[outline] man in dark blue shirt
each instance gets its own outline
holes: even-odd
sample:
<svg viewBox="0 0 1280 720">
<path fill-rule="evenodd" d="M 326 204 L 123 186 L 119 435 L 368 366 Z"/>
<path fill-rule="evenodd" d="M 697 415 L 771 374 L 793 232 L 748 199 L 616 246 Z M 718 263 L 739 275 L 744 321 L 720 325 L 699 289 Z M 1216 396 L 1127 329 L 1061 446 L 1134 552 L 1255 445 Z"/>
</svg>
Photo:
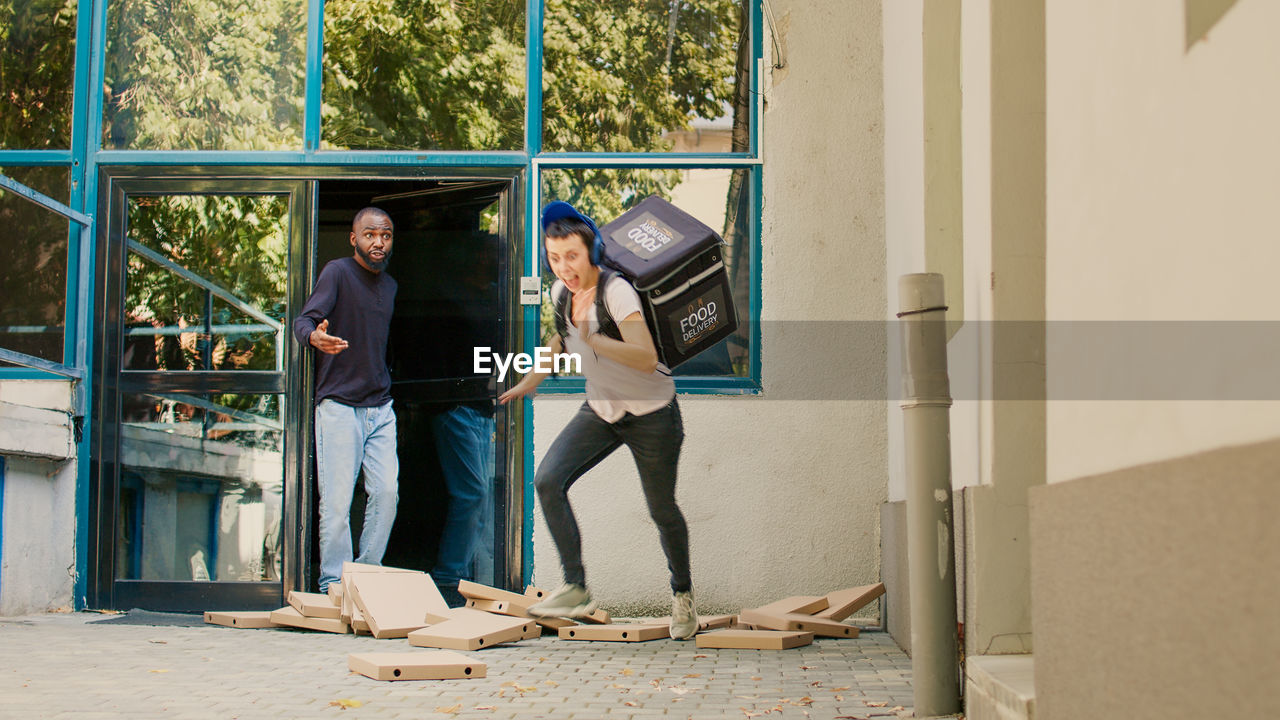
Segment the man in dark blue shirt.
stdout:
<svg viewBox="0 0 1280 720">
<path fill-rule="evenodd" d="M 349 518 L 356 479 L 363 467 L 367 503 L 357 562 L 380 565 L 393 526 L 398 498 L 398 463 L 396 443 L 396 420 L 392 407 L 386 349 L 397 284 L 384 271 L 393 250 L 393 224 L 389 216 L 379 208 L 367 207 L 355 214 L 350 237 L 353 256 L 331 261 L 322 270 L 311 295 L 292 327 L 298 341 L 317 350 L 315 393 L 315 446 L 319 496 L 320 592 L 340 579 L 343 563 L 354 559 Z"/>
</svg>

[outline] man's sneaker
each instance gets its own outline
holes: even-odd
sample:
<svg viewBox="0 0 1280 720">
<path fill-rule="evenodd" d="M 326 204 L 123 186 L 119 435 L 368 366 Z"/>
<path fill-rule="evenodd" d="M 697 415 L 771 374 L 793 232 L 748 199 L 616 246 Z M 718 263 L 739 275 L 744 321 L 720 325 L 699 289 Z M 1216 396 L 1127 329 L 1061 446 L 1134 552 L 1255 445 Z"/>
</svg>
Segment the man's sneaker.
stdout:
<svg viewBox="0 0 1280 720">
<path fill-rule="evenodd" d="M 698 629 L 698 619 L 694 607 L 694 601 L 692 591 L 674 593 L 672 603 L 672 617 L 670 627 L 670 637 L 677 640 L 685 640 L 693 638 Z"/>
<path fill-rule="evenodd" d="M 597 603 L 593 600 L 589 591 L 581 585 L 570 583 L 565 583 L 540 602 L 529 607 L 528 614 L 535 617 L 550 617 L 581 618 L 590 615 L 597 607 Z"/>
</svg>

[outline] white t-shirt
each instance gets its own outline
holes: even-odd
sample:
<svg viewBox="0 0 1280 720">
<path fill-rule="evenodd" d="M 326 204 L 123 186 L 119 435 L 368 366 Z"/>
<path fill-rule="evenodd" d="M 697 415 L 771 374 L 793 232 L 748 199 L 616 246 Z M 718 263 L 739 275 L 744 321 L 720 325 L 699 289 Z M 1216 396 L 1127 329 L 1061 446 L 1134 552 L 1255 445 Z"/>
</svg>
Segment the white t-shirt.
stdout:
<svg viewBox="0 0 1280 720">
<path fill-rule="evenodd" d="M 660 363 L 654 372 L 646 373 L 599 355 L 585 341 L 586 336 L 599 330 L 595 304 L 593 299 L 581 329 L 569 321 L 565 341 L 565 352 L 578 354 L 581 359 L 581 368 L 586 380 L 586 395 L 589 406 L 606 422 L 613 423 L 620 419 L 628 412 L 638 416 L 656 411 L 669 404 L 675 394 L 674 382 L 665 366 Z M 615 324 L 634 313 L 643 313 L 639 297 L 634 288 L 625 279 L 615 275 L 605 287 L 605 302 Z M 551 298 L 558 298 L 565 285 L 558 280 L 552 285 Z M 571 308 L 565 308 L 566 315 L 571 314 Z M 565 302 L 571 305 L 571 298 Z"/>
</svg>

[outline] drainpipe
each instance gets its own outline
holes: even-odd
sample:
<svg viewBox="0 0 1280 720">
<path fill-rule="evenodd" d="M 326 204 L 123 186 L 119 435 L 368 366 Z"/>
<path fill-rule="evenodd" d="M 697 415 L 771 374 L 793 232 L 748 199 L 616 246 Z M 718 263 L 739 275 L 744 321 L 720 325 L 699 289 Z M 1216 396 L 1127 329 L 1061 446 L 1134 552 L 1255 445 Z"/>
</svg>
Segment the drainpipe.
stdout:
<svg viewBox="0 0 1280 720">
<path fill-rule="evenodd" d="M 951 493 L 949 415 L 951 403 L 947 370 L 944 284 L 941 273 L 906 274 L 899 278 L 900 326 L 902 341 L 904 399 L 902 403 L 905 432 L 909 582 L 910 598 L 912 665 L 915 717 L 920 718 L 953 715 L 961 712 L 957 632 L 955 568 Z"/>
</svg>

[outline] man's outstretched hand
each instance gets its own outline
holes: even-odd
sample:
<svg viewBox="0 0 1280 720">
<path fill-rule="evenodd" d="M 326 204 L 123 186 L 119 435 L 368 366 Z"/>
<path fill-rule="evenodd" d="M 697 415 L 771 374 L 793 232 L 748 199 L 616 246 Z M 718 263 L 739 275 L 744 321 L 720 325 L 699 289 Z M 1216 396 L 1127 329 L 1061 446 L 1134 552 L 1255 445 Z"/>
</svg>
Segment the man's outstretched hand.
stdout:
<svg viewBox="0 0 1280 720">
<path fill-rule="evenodd" d="M 326 318 L 325 320 L 321 321 L 315 330 L 310 334 L 309 339 L 310 344 L 322 352 L 333 355 L 340 353 L 348 348 L 348 342 L 341 338 L 327 333 L 329 322 Z"/>
</svg>

